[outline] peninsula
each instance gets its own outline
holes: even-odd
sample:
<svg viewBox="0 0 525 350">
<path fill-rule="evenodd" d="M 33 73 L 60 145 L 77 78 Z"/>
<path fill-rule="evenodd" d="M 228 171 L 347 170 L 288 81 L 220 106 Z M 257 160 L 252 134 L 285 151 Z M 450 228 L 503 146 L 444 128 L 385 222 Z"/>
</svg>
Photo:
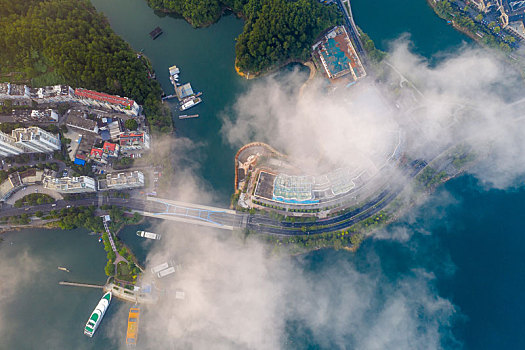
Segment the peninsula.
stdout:
<svg viewBox="0 0 525 350">
<path fill-rule="evenodd" d="M 271 0 L 264 3 L 260 0 L 241 0 L 237 1 L 225 0 L 199 0 L 195 1 L 185 0 L 146 0 L 153 9 L 179 14 L 195 27 L 205 26 L 217 21 L 226 8 L 246 20 L 243 31 L 236 40 L 235 50 L 236 54 L 235 66 L 239 74 L 246 77 L 253 77 L 287 64 L 294 61 L 304 61 L 309 58 L 311 47 L 318 36 L 324 31 L 342 22 L 342 17 L 336 5 L 330 1 L 325 4 L 315 0 L 300 0 L 291 2 L 283 0 Z"/>
</svg>

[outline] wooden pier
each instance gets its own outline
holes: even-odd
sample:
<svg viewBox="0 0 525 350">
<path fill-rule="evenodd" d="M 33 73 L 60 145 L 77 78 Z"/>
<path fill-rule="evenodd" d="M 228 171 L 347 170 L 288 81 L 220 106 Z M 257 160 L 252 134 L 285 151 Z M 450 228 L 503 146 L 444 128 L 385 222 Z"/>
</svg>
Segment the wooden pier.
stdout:
<svg viewBox="0 0 525 350">
<path fill-rule="evenodd" d="M 112 283 L 109 283 L 105 285 L 100 285 L 81 283 L 64 281 L 60 281 L 59 285 L 102 289 L 106 292 L 111 291 L 113 296 L 119 299 L 129 302 L 137 304 L 153 304 L 157 302 L 157 297 L 151 295 L 151 294 L 127 289 L 116 285 Z"/>
<path fill-rule="evenodd" d="M 62 285 L 79 287 L 96 288 L 100 289 L 104 289 L 105 287 L 104 285 L 100 285 L 81 283 L 64 281 L 60 281 L 59 284 Z"/>
</svg>

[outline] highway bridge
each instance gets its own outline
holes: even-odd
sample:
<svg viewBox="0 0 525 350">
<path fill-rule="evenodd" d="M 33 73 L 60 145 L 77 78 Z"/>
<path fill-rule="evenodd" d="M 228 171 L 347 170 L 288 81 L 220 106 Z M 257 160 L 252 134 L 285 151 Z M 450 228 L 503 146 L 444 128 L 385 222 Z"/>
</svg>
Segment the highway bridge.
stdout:
<svg viewBox="0 0 525 350">
<path fill-rule="evenodd" d="M 247 215 L 238 213 L 232 210 L 221 208 L 202 205 L 153 197 L 147 197 L 145 206 L 143 211 L 139 212 L 145 216 L 199 225 L 229 230 L 246 227 L 246 219 Z"/>
</svg>

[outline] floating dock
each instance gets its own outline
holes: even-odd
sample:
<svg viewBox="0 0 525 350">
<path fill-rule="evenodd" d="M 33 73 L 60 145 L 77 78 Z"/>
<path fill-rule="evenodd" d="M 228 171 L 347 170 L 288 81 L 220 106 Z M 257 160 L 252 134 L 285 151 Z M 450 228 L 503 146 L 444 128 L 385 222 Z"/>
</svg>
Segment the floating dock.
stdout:
<svg viewBox="0 0 525 350">
<path fill-rule="evenodd" d="M 195 118 L 199 117 L 199 114 L 196 114 L 192 115 L 181 115 L 180 114 L 179 119 L 186 119 Z"/>
<path fill-rule="evenodd" d="M 149 34 L 153 40 L 154 40 L 163 33 L 162 29 L 160 27 L 156 27 L 154 30 L 149 33 Z"/>
</svg>

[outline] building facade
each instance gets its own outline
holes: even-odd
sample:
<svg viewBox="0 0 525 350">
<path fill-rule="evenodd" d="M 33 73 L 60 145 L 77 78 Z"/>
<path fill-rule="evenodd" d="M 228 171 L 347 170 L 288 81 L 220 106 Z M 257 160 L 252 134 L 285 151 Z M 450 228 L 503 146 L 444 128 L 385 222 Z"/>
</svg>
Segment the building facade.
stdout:
<svg viewBox="0 0 525 350">
<path fill-rule="evenodd" d="M 99 181 L 99 190 L 117 190 L 135 188 L 143 187 L 145 183 L 144 174 L 139 171 L 130 171 L 132 172 L 113 173 L 107 174 L 106 179 Z"/>
<path fill-rule="evenodd" d="M 28 128 L 19 128 L 12 131 L 12 136 L 16 141 L 16 143 L 20 145 L 31 153 L 51 153 L 61 149 L 60 138 L 40 128 L 36 127 L 30 127 Z"/>
<path fill-rule="evenodd" d="M 18 155 L 24 153 L 24 149 L 19 145 L 15 142 L 17 141 L 9 135 L 4 133 L 0 131 L 0 156 L 4 157 Z"/>
<path fill-rule="evenodd" d="M 74 92 L 75 97 L 77 101 L 86 105 L 90 106 L 106 108 L 111 109 L 127 114 L 135 116 L 139 115 L 141 111 L 140 107 L 135 101 L 125 97 L 116 96 L 98 92 L 84 89 L 77 88 Z"/>
</svg>

